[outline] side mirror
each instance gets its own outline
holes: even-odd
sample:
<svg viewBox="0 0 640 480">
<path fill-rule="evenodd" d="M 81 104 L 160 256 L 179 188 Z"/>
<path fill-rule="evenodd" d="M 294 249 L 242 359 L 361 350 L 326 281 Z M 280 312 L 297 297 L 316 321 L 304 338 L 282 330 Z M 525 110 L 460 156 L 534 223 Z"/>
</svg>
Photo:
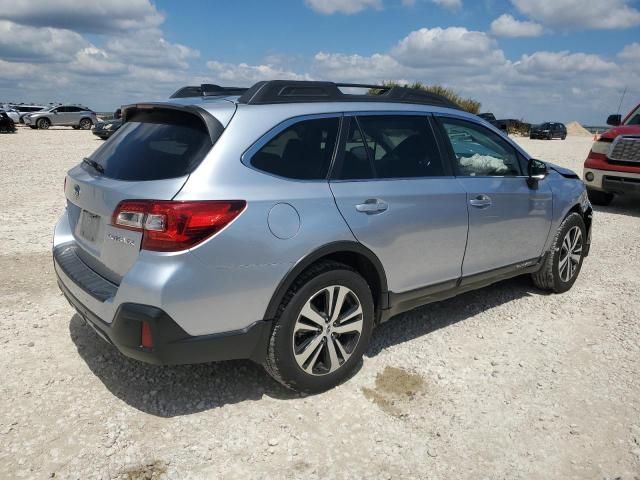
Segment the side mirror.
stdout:
<svg viewBox="0 0 640 480">
<path fill-rule="evenodd" d="M 527 169 L 528 171 L 527 185 L 528 184 L 530 188 L 537 188 L 538 182 L 546 177 L 548 173 L 548 169 L 547 165 L 543 161 L 532 158 L 528 161 Z"/>
<path fill-rule="evenodd" d="M 613 115 L 609 115 L 606 122 L 608 125 L 615 126 L 619 126 L 622 122 L 622 118 L 620 114 L 615 114 Z"/>
</svg>

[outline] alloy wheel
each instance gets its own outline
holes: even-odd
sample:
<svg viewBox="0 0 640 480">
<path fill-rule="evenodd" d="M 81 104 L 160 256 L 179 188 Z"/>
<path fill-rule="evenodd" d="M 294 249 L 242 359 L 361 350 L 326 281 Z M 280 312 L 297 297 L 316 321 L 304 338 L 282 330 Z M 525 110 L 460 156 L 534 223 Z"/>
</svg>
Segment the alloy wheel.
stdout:
<svg viewBox="0 0 640 480">
<path fill-rule="evenodd" d="M 566 234 L 563 240 L 558 258 L 558 270 L 560 278 L 563 282 L 568 282 L 573 278 L 577 271 L 581 260 L 583 247 L 582 232 L 579 226 L 573 226 Z"/>
<path fill-rule="evenodd" d="M 324 375 L 335 372 L 346 363 L 355 350 L 360 340 L 363 327 L 363 310 L 360 300 L 352 290 L 344 286 L 338 285 L 333 285 L 320 290 L 310 297 L 299 314 L 294 327 L 292 345 L 295 359 L 299 367 L 307 373 L 313 375 Z"/>
</svg>

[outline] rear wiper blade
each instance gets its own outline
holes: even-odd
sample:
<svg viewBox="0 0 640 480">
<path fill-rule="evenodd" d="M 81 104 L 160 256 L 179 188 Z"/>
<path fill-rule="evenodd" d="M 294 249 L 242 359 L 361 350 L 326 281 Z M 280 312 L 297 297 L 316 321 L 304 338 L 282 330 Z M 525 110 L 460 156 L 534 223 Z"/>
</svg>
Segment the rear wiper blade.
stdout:
<svg viewBox="0 0 640 480">
<path fill-rule="evenodd" d="M 84 158 L 83 158 L 82 162 L 90 166 L 97 171 L 102 174 L 104 174 L 104 167 L 94 160 L 86 157 Z"/>
</svg>

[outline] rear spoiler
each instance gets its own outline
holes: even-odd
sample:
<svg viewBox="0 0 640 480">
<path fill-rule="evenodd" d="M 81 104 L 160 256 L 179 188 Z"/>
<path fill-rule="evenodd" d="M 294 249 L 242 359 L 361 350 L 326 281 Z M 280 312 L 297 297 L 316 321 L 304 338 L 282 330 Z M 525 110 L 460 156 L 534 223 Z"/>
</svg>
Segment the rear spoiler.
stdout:
<svg viewBox="0 0 640 480">
<path fill-rule="evenodd" d="M 163 112 L 168 113 L 173 112 L 192 115 L 200 119 L 205 126 L 214 144 L 216 142 L 224 130 L 224 128 L 220 121 L 203 108 L 193 105 L 180 105 L 171 103 L 157 102 L 151 102 L 149 103 L 139 103 L 127 105 L 121 107 L 122 113 L 122 119 L 123 125 L 138 113 L 145 112 Z"/>
</svg>

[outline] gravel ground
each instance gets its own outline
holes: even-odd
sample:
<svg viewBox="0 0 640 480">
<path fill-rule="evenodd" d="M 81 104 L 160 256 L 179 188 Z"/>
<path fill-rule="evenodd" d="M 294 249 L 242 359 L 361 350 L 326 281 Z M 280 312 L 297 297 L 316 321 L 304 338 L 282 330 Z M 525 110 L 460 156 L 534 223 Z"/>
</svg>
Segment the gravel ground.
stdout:
<svg viewBox="0 0 640 480">
<path fill-rule="evenodd" d="M 343 385 L 322 395 L 303 397 L 284 390 L 250 361 L 175 367 L 154 367 L 126 359 L 102 341 L 78 317 L 57 290 L 49 250 L 52 228 L 64 205 L 62 192 L 64 172 L 101 143 L 91 133 L 64 129 L 37 131 L 21 128 L 17 134 L 0 136 L 0 239 L 0 370 L 0 478 L 312 478 L 640 479 L 640 280 L 640 201 L 627 199 L 596 210 L 592 250 L 572 291 L 562 295 L 544 295 L 523 277 L 409 312 L 378 328 L 358 375 Z M 519 141 L 530 153 L 579 171 L 590 145 L 590 138 L 570 137 L 565 141 Z"/>
</svg>

